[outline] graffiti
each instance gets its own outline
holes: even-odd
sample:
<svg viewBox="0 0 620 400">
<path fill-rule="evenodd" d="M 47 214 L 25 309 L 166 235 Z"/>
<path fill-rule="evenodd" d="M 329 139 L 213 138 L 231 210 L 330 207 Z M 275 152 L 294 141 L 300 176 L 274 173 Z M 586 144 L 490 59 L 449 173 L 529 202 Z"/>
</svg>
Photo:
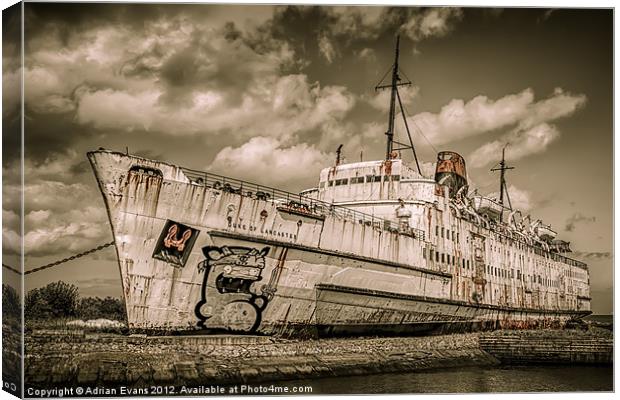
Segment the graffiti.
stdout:
<svg viewBox="0 0 620 400">
<path fill-rule="evenodd" d="M 251 333 L 256 331 L 262 322 L 262 314 L 272 296 L 273 289 L 263 285 L 259 287 L 265 265 L 265 257 L 271 248 L 266 247 L 261 250 L 253 248 L 234 246 L 227 246 L 219 247 L 207 246 L 202 249 L 206 259 L 198 265 L 199 272 L 204 273 L 201 295 L 201 299 L 195 307 L 195 313 L 199 321 L 198 326 L 202 328 L 219 328 L 231 331 Z"/>
<path fill-rule="evenodd" d="M 168 233 L 164 241 L 164 246 L 167 248 L 176 248 L 177 250 L 182 252 L 188 239 L 193 235 L 191 229 L 186 229 L 182 236 L 179 240 L 176 239 L 179 228 L 176 223 L 169 228 Z"/>
<path fill-rule="evenodd" d="M 199 231 L 188 226 L 169 220 L 168 219 L 163 229 L 153 253 L 153 258 L 155 258 L 177 266 L 183 267 L 187 260 L 197 237 Z"/>
</svg>

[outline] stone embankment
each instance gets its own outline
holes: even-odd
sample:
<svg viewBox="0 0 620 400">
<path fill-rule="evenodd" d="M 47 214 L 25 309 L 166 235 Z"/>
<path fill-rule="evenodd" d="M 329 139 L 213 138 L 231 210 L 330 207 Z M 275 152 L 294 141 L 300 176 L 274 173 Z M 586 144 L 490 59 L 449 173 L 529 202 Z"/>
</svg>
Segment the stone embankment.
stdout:
<svg viewBox="0 0 620 400">
<path fill-rule="evenodd" d="M 281 380 L 393 372 L 405 372 L 429 369 L 471 366 L 490 366 L 511 362 L 511 358 L 523 362 L 552 361 L 557 354 L 557 362 L 611 362 L 610 337 L 589 332 L 569 331 L 506 331 L 423 337 L 332 339 L 295 341 L 256 336 L 185 336 L 163 337 L 127 336 L 104 334 L 88 334 L 78 331 L 66 332 L 36 331 L 26 336 L 26 387 L 43 388 L 58 386 L 142 387 L 148 385 L 182 385 L 186 386 L 211 384 L 224 385 L 265 382 L 273 383 Z M 548 356 L 536 358 L 530 355 L 539 353 L 556 339 L 561 340 L 554 352 L 546 350 Z M 595 356 L 579 356 L 584 352 Z"/>
<path fill-rule="evenodd" d="M 533 330 L 531 331 L 497 331 L 481 335 L 479 339 L 480 348 L 496 357 L 500 362 L 508 364 L 552 363 L 559 364 L 567 363 L 598 364 L 613 364 L 613 337 L 611 332 L 603 330 L 586 332 L 573 330 L 559 331 Z"/>
</svg>

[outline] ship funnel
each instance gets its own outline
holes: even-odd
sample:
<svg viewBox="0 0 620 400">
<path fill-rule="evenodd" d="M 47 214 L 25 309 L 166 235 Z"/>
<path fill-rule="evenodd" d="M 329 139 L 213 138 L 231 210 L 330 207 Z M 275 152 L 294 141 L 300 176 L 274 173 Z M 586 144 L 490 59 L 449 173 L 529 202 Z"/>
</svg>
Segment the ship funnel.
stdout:
<svg viewBox="0 0 620 400">
<path fill-rule="evenodd" d="M 457 153 L 449 151 L 438 152 L 435 176 L 435 181 L 449 187 L 449 194 L 452 199 L 460 189 L 468 184 L 465 162 L 462 156 Z"/>
</svg>

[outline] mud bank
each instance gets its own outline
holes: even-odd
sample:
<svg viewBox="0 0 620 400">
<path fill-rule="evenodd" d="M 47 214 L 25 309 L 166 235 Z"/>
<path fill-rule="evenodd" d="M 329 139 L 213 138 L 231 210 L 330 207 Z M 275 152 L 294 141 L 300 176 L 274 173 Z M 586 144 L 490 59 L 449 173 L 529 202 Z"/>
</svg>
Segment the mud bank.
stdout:
<svg viewBox="0 0 620 400">
<path fill-rule="evenodd" d="M 493 348 L 487 345 L 507 337 L 514 339 L 521 337 L 524 343 L 540 343 L 540 335 L 545 334 L 544 344 L 554 337 L 564 340 L 599 342 L 601 352 L 607 351 L 612 338 L 589 332 L 569 331 L 510 331 L 461 334 L 425 337 L 332 339 L 298 341 L 289 341 L 257 336 L 214 336 L 158 337 L 109 335 L 107 334 L 32 332 L 26 339 L 26 387 L 45 388 L 62 386 L 141 387 L 152 385 L 194 386 L 199 385 L 226 385 L 248 383 L 272 383 L 284 380 L 394 372 L 408 372 L 421 370 L 470 366 L 491 366 L 510 362 L 509 354 L 532 353 L 526 345 L 519 350 L 515 347 Z M 608 358 L 581 358 L 582 362 L 611 361 L 611 353 Z M 575 352 L 592 350 L 577 347 L 573 347 Z M 558 362 L 564 362 L 567 358 L 558 358 Z M 524 361 L 536 362 L 535 358 Z"/>
</svg>

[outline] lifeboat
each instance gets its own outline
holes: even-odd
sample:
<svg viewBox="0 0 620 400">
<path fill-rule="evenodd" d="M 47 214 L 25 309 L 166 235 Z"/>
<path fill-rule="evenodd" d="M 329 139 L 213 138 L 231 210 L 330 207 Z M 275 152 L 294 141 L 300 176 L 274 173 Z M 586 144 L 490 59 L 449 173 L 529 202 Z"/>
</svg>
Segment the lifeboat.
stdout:
<svg viewBox="0 0 620 400">
<path fill-rule="evenodd" d="M 487 197 L 476 195 L 478 196 L 473 196 L 472 201 L 474 209 L 482 216 L 486 216 L 491 219 L 496 220 L 500 219 L 501 212 L 503 207 L 497 202 Z"/>
<path fill-rule="evenodd" d="M 536 232 L 537 235 L 543 240 L 547 242 L 550 242 L 556 237 L 557 233 L 551 229 L 550 225 L 545 225 L 541 223 L 535 228 Z"/>
</svg>

